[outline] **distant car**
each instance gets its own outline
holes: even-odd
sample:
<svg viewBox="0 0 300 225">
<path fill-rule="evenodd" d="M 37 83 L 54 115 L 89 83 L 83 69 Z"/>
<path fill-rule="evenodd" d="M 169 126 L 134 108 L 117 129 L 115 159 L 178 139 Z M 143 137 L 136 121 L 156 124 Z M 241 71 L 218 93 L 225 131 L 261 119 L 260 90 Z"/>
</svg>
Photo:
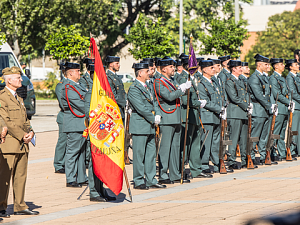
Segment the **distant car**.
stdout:
<svg viewBox="0 0 300 225">
<path fill-rule="evenodd" d="M 23 81 L 22 82 L 22 87 L 18 88 L 17 91 L 18 95 L 23 99 L 26 109 L 28 119 L 32 119 L 30 118 L 35 114 L 36 110 L 36 99 L 32 82 L 30 80 L 30 70 L 26 69 L 25 69 L 22 74 L 21 76 Z M 2 70 L 7 67 L 18 66 L 21 70 L 21 67 L 16 57 L 8 43 L 4 43 L 4 44 L 0 46 L 0 90 L 1 90 L 5 87 L 5 83 L 3 78 L 2 75 Z"/>
<path fill-rule="evenodd" d="M 124 75 L 118 74 L 117 76 L 121 79 L 123 83 L 133 82 L 135 79 L 132 75 L 128 74 L 122 74 Z"/>
</svg>

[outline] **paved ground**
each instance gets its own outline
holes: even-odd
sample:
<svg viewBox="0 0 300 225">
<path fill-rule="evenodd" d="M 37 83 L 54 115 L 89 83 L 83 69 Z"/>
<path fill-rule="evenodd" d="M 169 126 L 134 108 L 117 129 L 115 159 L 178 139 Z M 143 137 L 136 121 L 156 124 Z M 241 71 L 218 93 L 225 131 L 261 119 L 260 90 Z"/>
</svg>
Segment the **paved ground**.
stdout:
<svg viewBox="0 0 300 225">
<path fill-rule="evenodd" d="M 184 184 L 168 185 L 168 189 L 144 191 L 131 189 L 133 196 L 133 203 L 129 203 L 127 190 L 124 182 L 123 190 L 117 198 L 117 202 L 105 203 L 93 203 L 89 201 L 88 191 L 84 194 L 81 200 L 76 200 L 84 188 L 77 189 L 65 188 L 65 175 L 54 174 L 53 161 L 54 150 L 57 138 L 58 131 L 37 133 L 37 146 L 31 149 L 29 160 L 28 175 L 25 200 L 31 209 L 40 211 L 40 216 L 12 216 L 2 222 L 10 224 L 176 224 L 208 224 L 212 225 L 235 224 L 244 224 L 248 219 L 263 216 L 290 213 L 300 209 L 300 160 L 295 162 L 282 162 L 275 166 L 263 166 L 255 170 L 240 170 L 232 174 L 222 175 L 216 174 L 213 179 L 193 179 L 190 184 Z M 48 123 L 52 123 L 55 119 L 45 116 L 41 106 L 41 111 L 37 111 Z M 8 212 L 13 214 L 12 193 L 10 191 Z M 47 124 L 43 121 L 44 125 L 38 125 L 40 130 L 49 127 L 55 127 L 55 124 Z M 126 166 L 128 176 L 132 181 L 132 166 Z M 36 120 L 39 116 L 33 118 L 32 122 L 34 129 Z"/>
</svg>

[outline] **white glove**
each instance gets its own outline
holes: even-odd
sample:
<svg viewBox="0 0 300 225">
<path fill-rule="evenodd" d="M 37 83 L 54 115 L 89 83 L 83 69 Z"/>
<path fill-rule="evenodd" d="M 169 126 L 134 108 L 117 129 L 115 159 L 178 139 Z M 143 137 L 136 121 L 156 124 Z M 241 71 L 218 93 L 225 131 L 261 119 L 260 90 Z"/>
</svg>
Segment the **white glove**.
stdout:
<svg viewBox="0 0 300 225">
<path fill-rule="evenodd" d="M 248 114 L 252 115 L 253 111 L 253 103 L 250 103 L 247 109 L 248 113 Z"/>
<path fill-rule="evenodd" d="M 200 103 L 200 105 L 201 103 L 200 108 L 206 107 L 204 106 L 208 103 L 207 102 L 206 100 L 198 100 Z"/>
<path fill-rule="evenodd" d="M 178 88 L 183 92 L 184 92 L 191 87 L 192 84 L 191 81 L 187 81 L 187 82 L 180 85 L 179 86 Z"/>
<path fill-rule="evenodd" d="M 223 106 L 221 110 L 220 117 L 221 119 L 226 120 L 227 116 L 227 109 L 224 107 Z"/>
<path fill-rule="evenodd" d="M 128 112 L 130 116 L 132 112 L 132 109 L 128 107 L 127 112 L 127 114 Z"/>
<path fill-rule="evenodd" d="M 278 107 L 276 107 L 275 108 L 276 104 L 272 104 L 271 108 L 272 110 L 273 115 L 275 112 L 275 116 L 279 115 L 278 114 Z M 276 108 L 276 110 L 274 109 Z"/>
<path fill-rule="evenodd" d="M 295 102 L 293 101 L 291 101 L 289 106 L 288 109 L 290 111 L 293 113 L 294 113 L 295 107 Z"/>
<path fill-rule="evenodd" d="M 158 125 L 161 121 L 161 116 L 159 115 L 155 115 L 155 123 L 154 121 L 155 125 Z"/>
</svg>

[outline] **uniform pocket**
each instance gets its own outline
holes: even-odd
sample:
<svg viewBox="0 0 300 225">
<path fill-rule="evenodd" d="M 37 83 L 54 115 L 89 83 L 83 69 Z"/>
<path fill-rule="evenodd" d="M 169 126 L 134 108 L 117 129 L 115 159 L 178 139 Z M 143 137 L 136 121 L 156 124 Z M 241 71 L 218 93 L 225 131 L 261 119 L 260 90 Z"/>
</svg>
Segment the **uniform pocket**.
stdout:
<svg viewBox="0 0 300 225">
<path fill-rule="evenodd" d="M 8 113 L 10 118 L 12 118 L 16 119 L 21 117 L 21 112 L 20 108 L 19 108 L 12 106 L 13 107 L 8 107 Z"/>
</svg>

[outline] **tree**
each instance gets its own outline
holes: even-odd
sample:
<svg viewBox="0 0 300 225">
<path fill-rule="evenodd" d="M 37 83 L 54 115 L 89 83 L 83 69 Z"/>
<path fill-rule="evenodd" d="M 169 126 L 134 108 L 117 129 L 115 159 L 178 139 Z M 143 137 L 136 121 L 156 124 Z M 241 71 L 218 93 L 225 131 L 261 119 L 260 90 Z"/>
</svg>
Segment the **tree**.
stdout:
<svg viewBox="0 0 300 225">
<path fill-rule="evenodd" d="M 6 37 L 5 33 L 0 32 L 0 46 L 4 44 L 6 41 Z M 1 28 L 0 30 L 1 32 Z M 0 50 L 1 50 L 1 49 L 0 48 Z"/>
<path fill-rule="evenodd" d="M 183 1 L 183 14 L 184 18 L 183 25 L 183 30 L 184 36 L 188 37 L 192 34 L 195 42 L 205 35 L 205 33 L 209 32 L 210 26 L 213 21 L 215 24 L 219 17 L 220 14 L 224 14 L 225 18 L 233 17 L 234 13 L 234 7 L 233 9 L 234 0 L 190 0 L 188 1 Z M 167 21 L 166 25 L 170 31 L 170 33 L 174 38 L 174 42 L 175 46 L 179 46 L 179 0 L 178 3 L 174 9 L 175 17 L 170 17 Z M 240 2 L 248 3 L 252 3 L 252 0 L 240 0 Z M 200 46 L 195 46 L 195 50 L 198 51 Z M 186 45 L 186 49 L 188 52 L 188 45 Z"/>
<path fill-rule="evenodd" d="M 161 18 L 158 18 L 156 22 L 152 19 L 142 14 L 141 13 L 137 22 L 130 30 L 130 34 L 125 38 L 128 42 L 132 43 L 133 47 L 128 50 L 136 60 L 148 57 L 155 57 L 173 56 L 175 53 L 175 46 L 171 43 L 172 37 L 168 32 L 168 30 L 162 25 Z"/>
<path fill-rule="evenodd" d="M 247 33 L 247 29 L 245 27 L 247 22 L 241 18 L 236 25 L 234 15 L 230 13 L 232 6 L 230 3 L 226 4 L 224 12 L 227 14 L 224 18 L 212 18 L 209 26 L 207 29 L 208 33 L 203 35 L 198 38 L 202 43 L 203 49 L 201 49 L 201 54 L 214 54 L 222 56 L 223 55 L 230 55 L 234 58 L 238 58 L 240 56 L 240 52 L 239 47 L 243 46 L 243 41 L 249 37 Z"/>
<path fill-rule="evenodd" d="M 49 50 L 52 57 L 52 58 L 57 60 L 62 59 L 70 60 L 71 57 L 76 59 L 78 57 L 85 55 L 89 48 L 90 40 L 89 42 L 89 37 L 81 36 L 79 27 L 81 26 L 77 24 L 76 25 L 72 25 L 68 27 L 64 27 L 62 26 L 58 29 L 56 33 L 51 34 L 46 43 L 45 50 Z"/>
<path fill-rule="evenodd" d="M 258 35 L 256 41 L 255 45 L 253 45 L 248 53 L 245 58 L 245 61 L 248 61 L 251 67 L 252 71 L 255 67 L 254 63 L 255 59 L 253 58 L 257 53 L 265 56 L 269 58 L 279 58 L 290 59 L 294 58 L 293 51 L 300 48 L 300 42 L 299 37 L 300 33 L 299 29 L 300 23 L 300 10 L 297 10 L 293 12 L 282 12 L 284 13 L 274 15 L 269 18 L 268 25 L 266 30 L 261 32 L 257 32 Z"/>
</svg>

